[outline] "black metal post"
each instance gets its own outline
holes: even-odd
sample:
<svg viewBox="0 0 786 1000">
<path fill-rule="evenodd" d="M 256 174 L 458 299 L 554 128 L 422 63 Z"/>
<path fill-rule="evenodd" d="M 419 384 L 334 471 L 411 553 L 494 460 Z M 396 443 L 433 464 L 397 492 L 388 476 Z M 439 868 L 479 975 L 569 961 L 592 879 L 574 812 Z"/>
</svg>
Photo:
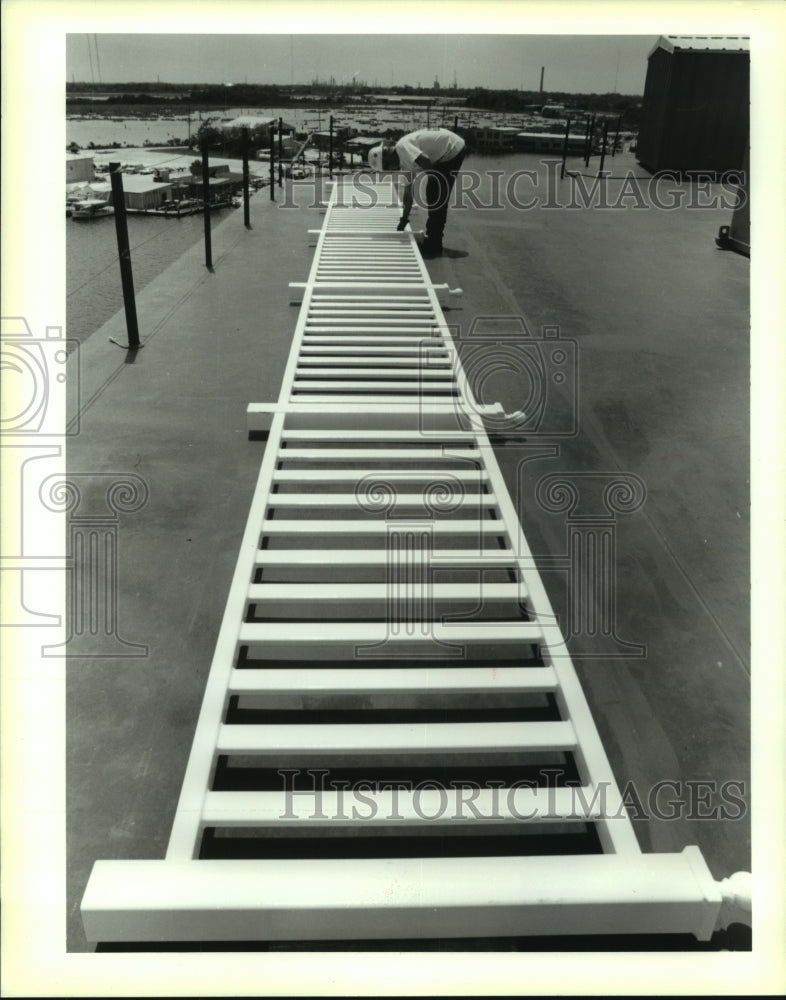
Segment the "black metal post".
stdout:
<svg viewBox="0 0 786 1000">
<path fill-rule="evenodd" d="M 208 153 L 207 145 L 204 141 L 201 145 L 202 163 L 202 189 L 203 205 L 204 227 L 205 251 L 205 263 L 207 268 L 212 268 L 212 245 L 210 211 L 210 195 L 209 176 Z"/>
<path fill-rule="evenodd" d="M 611 155 L 614 157 L 616 152 L 621 127 L 622 115 L 618 116 L 614 141 Z"/>
<path fill-rule="evenodd" d="M 329 177 L 332 178 L 333 160 L 333 149 L 334 127 L 334 119 L 332 114 L 329 119 Z"/>
<path fill-rule="evenodd" d="M 606 154 L 607 142 L 608 120 L 604 118 L 604 121 L 600 163 L 599 165 L 598 176 L 602 175 Z"/>
<path fill-rule="evenodd" d="M 588 167 L 591 154 L 593 135 L 594 135 L 595 117 L 593 114 L 590 120 L 587 138 L 587 142 L 585 152 L 585 167 Z"/>
<path fill-rule="evenodd" d="M 278 125 L 278 183 L 279 187 L 283 187 L 283 118 L 279 116 Z"/>
<path fill-rule="evenodd" d="M 274 128 L 272 124 L 269 129 L 269 144 L 270 166 L 270 200 L 275 201 L 274 192 L 275 170 L 274 162 L 275 158 Z"/>
<path fill-rule="evenodd" d="M 122 289 L 128 337 L 128 349 L 137 350 L 140 346 L 130 252 L 122 177 L 120 162 L 112 162 L 110 166 L 110 177 L 120 268 Z"/>
<path fill-rule="evenodd" d="M 458 125 L 458 115 L 454 115 L 454 131 L 457 131 Z"/>
<path fill-rule="evenodd" d="M 569 118 L 566 122 L 566 126 L 562 152 L 561 179 L 563 179 L 565 175 L 566 158 L 568 149 L 568 143 L 570 131 L 570 122 Z"/>
<path fill-rule="evenodd" d="M 250 218 L 249 172 L 249 130 L 245 126 L 242 131 L 243 139 L 243 193 L 244 215 L 244 224 L 247 229 L 251 229 Z"/>
</svg>

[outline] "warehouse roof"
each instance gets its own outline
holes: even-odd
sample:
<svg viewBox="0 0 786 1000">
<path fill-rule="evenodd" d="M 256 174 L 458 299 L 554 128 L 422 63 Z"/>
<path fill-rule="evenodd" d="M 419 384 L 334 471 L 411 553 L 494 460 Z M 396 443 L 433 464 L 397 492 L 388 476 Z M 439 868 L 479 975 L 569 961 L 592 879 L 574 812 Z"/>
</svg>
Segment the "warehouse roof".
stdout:
<svg viewBox="0 0 786 1000">
<path fill-rule="evenodd" d="M 124 174 L 123 175 L 123 186 L 124 192 L 143 193 L 161 188 L 171 188 L 174 181 L 164 182 L 156 181 L 148 175 Z"/>
<path fill-rule="evenodd" d="M 661 36 L 648 54 L 649 59 L 660 47 L 671 53 L 678 51 L 746 52 L 750 50 L 749 36 L 670 36 Z"/>
</svg>

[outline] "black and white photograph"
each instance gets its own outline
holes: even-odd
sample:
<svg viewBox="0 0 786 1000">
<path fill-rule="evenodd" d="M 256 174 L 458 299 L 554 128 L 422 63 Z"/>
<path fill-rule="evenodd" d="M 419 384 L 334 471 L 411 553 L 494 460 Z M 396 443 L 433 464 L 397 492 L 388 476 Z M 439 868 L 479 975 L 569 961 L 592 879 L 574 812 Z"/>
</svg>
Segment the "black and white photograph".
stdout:
<svg viewBox="0 0 786 1000">
<path fill-rule="evenodd" d="M 786 15 L 779 3 L 378 2 L 67 3 L 7 1 L 3 6 L 2 593 L 3 996 L 528 995 L 774 995 L 786 990 L 784 953 L 783 398 L 784 70 Z"/>
</svg>

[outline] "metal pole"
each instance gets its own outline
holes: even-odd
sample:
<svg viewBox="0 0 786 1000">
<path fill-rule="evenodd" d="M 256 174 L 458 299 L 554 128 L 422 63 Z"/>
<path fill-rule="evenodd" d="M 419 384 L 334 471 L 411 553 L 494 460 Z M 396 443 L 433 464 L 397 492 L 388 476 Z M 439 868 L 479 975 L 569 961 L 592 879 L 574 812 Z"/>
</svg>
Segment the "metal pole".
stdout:
<svg viewBox="0 0 786 1000">
<path fill-rule="evenodd" d="M 592 145 L 592 141 L 594 133 L 595 121 L 595 117 L 593 114 L 590 120 L 585 153 L 585 167 L 588 167 L 591 154 Z"/>
<path fill-rule="evenodd" d="M 622 115 L 619 115 L 617 121 L 615 136 L 614 143 L 611 154 L 614 158 L 616 151 L 621 127 Z"/>
<path fill-rule="evenodd" d="M 251 229 L 250 218 L 249 172 L 249 130 L 245 126 L 242 131 L 243 139 L 243 192 L 244 214 L 244 224 L 247 229 Z"/>
<path fill-rule="evenodd" d="M 207 144 L 204 141 L 201 145 L 202 161 L 202 185 L 204 228 L 205 250 L 205 263 L 207 268 L 212 268 L 212 247 L 210 213 L 210 196 L 209 177 L 208 154 Z"/>
<path fill-rule="evenodd" d="M 279 116 L 278 125 L 278 183 L 279 187 L 283 187 L 283 119 Z"/>
<path fill-rule="evenodd" d="M 110 166 L 110 176 L 121 278 L 122 289 L 128 337 L 128 349 L 137 350 L 140 345 L 130 253 L 122 178 L 120 162 L 112 162 Z"/>
<path fill-rule="evenodd" d="M 275 158 L 274 128 L 271 124 L 269 131 L 269 143 L 270 165 L 270 200 L 275 201 L 274 192 L 275 170 L 274 162 Z"/>
<path fill-rule="evenodd" d="M 608 120 L 604 119 L 603 136 L 602 141 L 601 156 L 598 173 L 598 177 L 602 175 L 605 160 L 607 141 Z"/>
<path fill-rule="evenodd" d="M 458 115 L 454 115 L 454 131 L 457 131 L 458 125 Z"/>
<path fill-rule="evenodd" d="M 565 174 L 565 169 L 568 146 L 568 142 L 570 131 L 570 122 L 569 118 L 566 122 L 566 126 L 562 152 L 561 179 L 563 179 Z"/>
<path fill-rule="evenodd" d="M 332 114 L 329 119 L 329 162 L 328 166 L 329 170 L 329 177 L 332 178 L 333 160 L 333 150 L 334 128 L 334 119 Z"/>
</svg>

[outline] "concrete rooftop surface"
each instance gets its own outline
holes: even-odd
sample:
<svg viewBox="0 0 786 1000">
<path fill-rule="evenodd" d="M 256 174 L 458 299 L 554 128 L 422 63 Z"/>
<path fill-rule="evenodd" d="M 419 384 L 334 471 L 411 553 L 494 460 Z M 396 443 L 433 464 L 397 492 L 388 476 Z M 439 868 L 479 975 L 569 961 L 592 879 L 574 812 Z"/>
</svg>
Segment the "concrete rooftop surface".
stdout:
<svg viewBox="0 0 786 1000">
<path fill-rule="evenodd" d="M 449 211 L 444 256 L 427 262 L 433 281 L 464 289 L 462 305 L 445 311 L 462 354 L 518 350 L 523 344 L 563 342 L 575 375 L 575 397 L 547 399 L 541 427 L 524 441 L 500 442 L 496 454 L 562 628 L 566 632 L 568 535 L 577 515 L 615 525 L 615 635 L 573 634 L 569 647 L 618 783 L 634 790 L 628 800 L 643 851 L 675 851 L 698 844 L 716 880 L 750 867 L 749 438 L 749 261 L 714 246 L 719 227 L 730 222 L 729 191 L 712 184 L 699 205 L 688 182 L 664 185 L 682 194 L 683 204 L 670 208 L 654 205 L 649 175 L 627 153 L 607 161 L 609 202 L 621 195 L 627 172 L 641 180 L 617 207 L 583 206 L 577 181 L 539 165 L 535 156 L 466 159 L 463 204 Z M 322 226 L 312 182 L 252 196 L 250 231 L 238 209 L 213 227 L 213 272 L 206 268 L 200 242 L 137 295 L 142 350 L 129 355 L 109 341 L 127 341 L 122 309 L 69 359 L 80 368 L 79 431 L 67 444 L 68 475 L 80 475 L 86 494 L 127 477 L 147 494 L 117 521 L 117 645 L 112 655 L 75 656 L 67 667 L 67 848 L 68 950 L 88 951 L 78 908 L 95 859 L 163 859 L 205 684 L 265 444 L 247 437 L 246 404 L 276 401 L 297 318 L 287 283 L 306 280 L 313 254 L 307 231 Z M 674 817 L 636 816 L 637 803 L 659 787 L 662 807 L 693 783 L 714 782 L 705 819 L 674 807 Z M 523 410 L 522 379 L 500 367 L 488 377 L 483 401 Z M 550 509 L 538 487 L 546 475 L 572 481 L 580 497 L 574 511 Z M 643 487 L 641 502 L 603 506 L 604 485 L 624 478 Z M 415 208 L 412 228 L 423 228 L 425 212 Z M 524 167 L 535 175 L 509 178 Z"/>
</svg>

